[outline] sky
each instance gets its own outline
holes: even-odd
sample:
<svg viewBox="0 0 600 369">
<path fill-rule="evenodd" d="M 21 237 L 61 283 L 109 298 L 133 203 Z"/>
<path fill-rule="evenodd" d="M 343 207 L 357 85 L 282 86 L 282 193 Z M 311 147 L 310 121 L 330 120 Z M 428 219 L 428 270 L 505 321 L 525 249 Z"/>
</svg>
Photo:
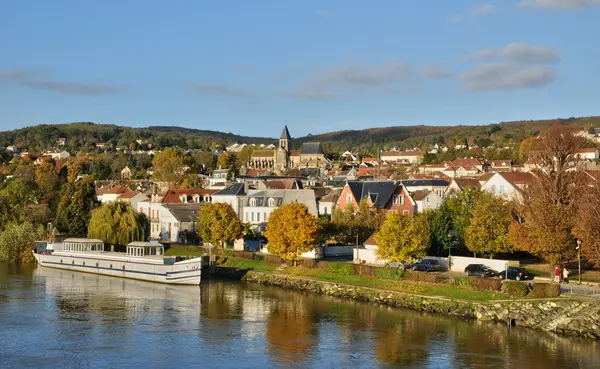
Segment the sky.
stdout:
<svg viewBox="0 0 600 369">
<path fill-rule="evenodd" d="M 252 136 L 278 137 L 284 124 L 288 125 L 292 136 L 384 126 L 488 124 L 504 121 L 600 115 L 600 48 L 599 35 L 600 0 L 525 0 L 479 1 L 457 0 L 384 1 L 324 0 L 281 1 L 275 0 L 164 1 L 154 0 L 102 1 L 72 0 L 0 0 L 0 131 L 28 126 L 83 121 L 140 127 L 165 125 L 214 130 Z"/>
</svg>

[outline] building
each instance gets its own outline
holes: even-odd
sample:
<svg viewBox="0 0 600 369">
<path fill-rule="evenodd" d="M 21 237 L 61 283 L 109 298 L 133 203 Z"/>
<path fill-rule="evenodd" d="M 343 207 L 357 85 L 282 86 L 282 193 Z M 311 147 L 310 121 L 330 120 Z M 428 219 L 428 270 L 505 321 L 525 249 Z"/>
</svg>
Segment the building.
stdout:
<svg viewBox="0 0 600 369">
<path fill-rule="evenodd" d="M 126 187 L 117 185 L 109 188 L 101 188 L 96 191 L 96 195 L 99 202 L 104 203 L 115 201 L 119 201 L 129 203 L 135 211 L 138 209 L 138 203 L 148 201 L 149 197 L 142 193 L 141 192 L 133 191 Z"/>
<path fill-rule="evenodd" d="M 406 215 L 414 215 L 417 211 L 417 205 L 404 185 L 398 182 L 392 181 L 347 181 L 337 201 L 336 208 L 343 210 L 349 206 L 356 210 L 359 206 L 360 201 L 366 198 L 369 208 L 385 211 L 396 211 Z"/>
<path fill-rule="evenodd" d="M 131 170 L 130 170 L 127 165 L 125 168 L 121 170 L 121 178 L 122 180 L 126 180 L 131 179 Z"/>
<path fill-rule="evenodd" d="M 575 156 L 580 159 L 584 160 L 597 161 L 599 157 L 599 153 L 598 148 L 582 148 L 578 150 L 577 151 L 575 155 Z"/>
<path fill-rule="evenodd" d="M 381 153 L 381 158 L 382 162 L 390 164 L 420 164 L 423 160 L 424 154 L 419 151 L 385 151 Z"/>
<path fill-rule="evenodd" d="M 508 200 L 522 201 L 522 196 L 521 192 L 535 182 L 536 178 L 531 172 L 522 173 L 520 172 L 499 172 L 494 174 L 486 183 L 482 185 L 481 190 L 489 192 L 495 196 Z"/>
<path fill-rule="evenodd" d="M 310 190 L 268 190 L 248 190 L 246 197 L 242 201 L 243 215 L 241 219 L 243 223 L 248 223 L 254 228 L 264 233 L 270 215 L 274 210 L 285 204 L 298 203 L 305 205 L 312 216 L 318 216 L 317 204 L 314 191 Z"/>
<path fill-rule="evenodd" d="M 212 203 L 225 203 L 230 205 L 234 210 L 240 219 L 243 219 L 243 202 L 246 196 L 246 183 L 235 183 L 230 186 L 213 194 L 212 197 Z"/>
<path fill-rule="evenodd" d="M 214 189 L 224 189 L 232 183 L 228 179 L 229 173 L 229 169 L 215 169 L 211 174 L 209 178 L 209 188 Z"/>
<path fill-rule="evenodd" d="M 440 207 L 444 199 L 436 192 L 424 189 L 426 190 L 419 190 L 410 194 L 416 205 L 418 213 L 428 210 L 436 209 Z"/>
<path fill-rule="evenodd" d="M 340 191 L 332 191 L 326 195 L 318 200 L 319 215 L 325 215 L 332 216 L 333 210 L 336 206 L 340 193 Z"/>
<path fill-rule="evenodd" d="M 406 187 L 409 192 L 414 192 L 422 190 L 427 190 L 432 191 L 436 193 L 442 198 L 447 189 L 450 184 L 448 180 L 442 179 L 419 179 L 417 180 L 405 180 L 401 183 Z"/>
<path fill-rule="evenodd" d="M 454 178 L 450 184 L 447 188 L 443 195 L 444 198 L 450 197 L 461 192 L 465 189 L 470 188 L 480 190 L 482 185 L 477 178 L 472 178 L 465 177 L 461 178 Z"/>
</svg>

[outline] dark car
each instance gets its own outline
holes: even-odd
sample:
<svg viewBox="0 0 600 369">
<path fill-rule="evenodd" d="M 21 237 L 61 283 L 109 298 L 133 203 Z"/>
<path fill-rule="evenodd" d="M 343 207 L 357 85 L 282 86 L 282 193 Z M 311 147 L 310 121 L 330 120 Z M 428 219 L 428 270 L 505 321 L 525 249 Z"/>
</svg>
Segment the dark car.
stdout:
<svg viewBox="0 0 600 369">
<path fill-rule="evenodd" d="M 415 271 L 424 271 L 428 272 L 435 271 L 439 271 L 440 269 L 440 265 L 438 261 L 437 260 L 429 259 L 424 259 L 414 264 L 412 268 Z"/>
<path fill-rule="evenodd" d="M 526 269 L 522 268 L 512 267 L 510 267 L 506 270 L 502 271 L 498 273 L 498 278 L 502 279 L 521 280 L 528 280 L 532 279 L 532 276 L 528 273 Z"/>
<path fill-rule="evenodd" d="M 499 273 L 485 265 L 481 264 L 469 264 L 465 269 L 465 276 L 469 276 L 492 277 L 497 275 Z"/>
</svg>

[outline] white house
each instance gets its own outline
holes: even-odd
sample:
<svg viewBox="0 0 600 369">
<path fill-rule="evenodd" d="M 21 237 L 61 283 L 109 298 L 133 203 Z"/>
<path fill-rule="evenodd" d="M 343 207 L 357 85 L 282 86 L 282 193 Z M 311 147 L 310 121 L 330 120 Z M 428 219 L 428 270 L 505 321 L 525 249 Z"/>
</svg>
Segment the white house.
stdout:
<svg viewBox="0 0 600 369">
<path fill-rule="evenodd" d="M 241 221 L 243 218 L 243 202 L 246 196 L 245 187 L 245 183 L 235 183 L 230 186 L 213 194 L 212 195 L 212 203 L 226 203 L 230 205 L 234 210 L 240 219 Z"/>
<path fill-rule="evenodd" d="M 481 190 L 489 192 L 494 195 L 503 199 L 521 201 L 522 199 L 521 191 L 525 189 L 535 181 L 535 176 L 530 172 L 523 173 L 519 172 L 497 172 L 484 184 L 482 185 Z"/>
<path fill-rule="evenodd" d="M 299 203 L 306 206 L 311 215 L 318 216 L 317 204 L 315 194 L 313 190 L 302 190 L 298 189 L 282 190 L 265 190 L 249 190 L 243 202 L 243 211 L 242 222 L 249 223 L 255 228 L 264 233 L 267 222 L 272 211 L 284 204 Z"/>
<path fill-rule="evenodd" d="M 420 213 L 427 210 L 432 209 L 436 209 L 440 207 L 444 199 L 437 193 L 433 191 L 427 190 L 420 190 L 411 194 L 411 195 L 417 206 L 417 212 Z"/>
<path fill-rule="evenodd" d="M 121 179 L 131 179 L 131 172 L 130 167 L 129 169 L 127 165 L 126 167 L 121 170 Z"/>
<path fill-rule="evenodd" d="M 111 188 L 102 188 L 97 191 L 97 199 L 102 203 L 114 201 L 120 201 L 125 202 L 130 204 L 134 210 L 138 210 L 138 202 L 148 201 L 149 197 L 142 193 L 136 191 L 132 191 L 127 188 L 123 186 L 115 186 Z"/>
<path fill-rule="evenodd" d="M 423 160 L 424 154 L 419 151 L 385 151 L 381 153 L 381 161 L 389 163 L 414 164 L 420 164 Z"/>
<path fill-rule="evenodd" d="M 70 157 L 70 155 L 67 151 L 63 150 L 61 151 L 56 150 L 52 151 L 47 151 L 42 154 L 45 156 L 49 156 L 53 159 L 55 160 L 60 159 L 65 159 Z"/>
<path fill-rule="evenodd" d="M 227 179 L 229 171 L 228 169 L 215 169 L 211 174 L 209 180 L 209 188 L 214 189 L 224 189 L 232 183 Z"/>
<path fill-rule="evenodd" d="M 427 190 L 432 191 L 436 193 L 441 197 L 443 196 L 446 190 L 450 183 L 446 180 L 442 179 L 421 179 L 417 180 L 403 180 L 402 183 L 406 188 L 410 192 L 415 192 L 421 190 Z"/>
<path fill-rule="evenodd" d="M 337 203 L 337 199 L 339 198 L 339 191 L 333 191 L 328 194 L 320 199 L 318 202 L 318 209 L 319 215 L 327 215 L 331 216 L 334 209 Z"/>
<path fill-rule="evenodd" d="M 589 160 L 593 161 L 598 160 L 599 156 L 599 153 L 598 148 L 582 148 L 577 151 L 575 155 L 578 158 L 584 160 Z"/>
</svg>

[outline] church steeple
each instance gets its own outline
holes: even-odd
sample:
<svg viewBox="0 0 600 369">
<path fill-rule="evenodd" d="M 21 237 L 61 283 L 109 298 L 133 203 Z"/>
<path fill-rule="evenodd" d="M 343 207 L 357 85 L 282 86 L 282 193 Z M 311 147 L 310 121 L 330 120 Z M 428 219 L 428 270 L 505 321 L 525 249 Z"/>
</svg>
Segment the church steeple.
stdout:
<svg viewBox="0 0 600 369">
<path fill-rule="evenodd" d="M 291 138 L 288 130 L 287 125 L 285 125 L 279 140 L 279 147 L 285 150 L 285 151 L 289 151 L 289 144 L 291 140 Z"/>
</svg>

